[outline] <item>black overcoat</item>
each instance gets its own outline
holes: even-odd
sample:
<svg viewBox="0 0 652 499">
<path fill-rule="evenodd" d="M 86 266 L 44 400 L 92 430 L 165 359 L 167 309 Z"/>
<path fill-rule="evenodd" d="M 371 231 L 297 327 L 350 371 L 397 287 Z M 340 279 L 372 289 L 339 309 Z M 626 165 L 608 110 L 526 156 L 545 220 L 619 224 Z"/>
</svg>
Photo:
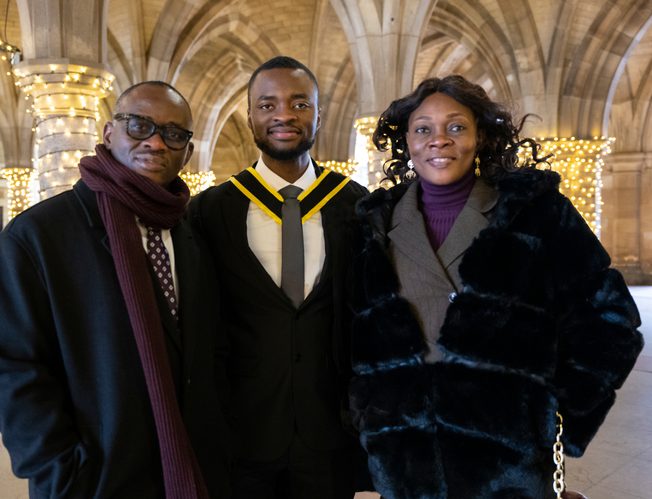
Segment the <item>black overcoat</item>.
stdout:
<svg viewBox="0 0 652 499">
<path fill-rule="evenodd" d="M 156 432 L 142 368 L 109 248 L 108 238 L 99 215 L 94 193 L 81 181 L 71 190 L 38 204 L 14 219 L 0 235 L 0 430 L 16 476 L 28 478 L 31 498 L 81 498 L 160 499 L 164 494 Z M 180 334 L 160 296 L 166 340 L 183 418 L 213 498 L 226 498 L 227 470 L 226 424 L 216 395 L 214 357 L 220 332 L 217 325 L 218 300 L 211 263 L 186 221 L 172 228 L 180 303 Z"/>
</svg>

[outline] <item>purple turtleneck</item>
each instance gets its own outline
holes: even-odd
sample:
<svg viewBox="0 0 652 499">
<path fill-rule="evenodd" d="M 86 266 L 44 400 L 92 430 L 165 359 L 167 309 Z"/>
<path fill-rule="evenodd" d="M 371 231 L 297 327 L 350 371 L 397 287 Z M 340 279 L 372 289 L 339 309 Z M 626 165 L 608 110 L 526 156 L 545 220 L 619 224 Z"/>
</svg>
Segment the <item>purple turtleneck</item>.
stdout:
<svg viewBox="0 0 652 499">
<path fill-rule="evenodd" d="M 462 210 L 469 196 L 475 181 L 475 175 L 472 168 L 466 175 L 456 182 L 445 185 L 434 185 L 420 178 L 420 208 L 423 214 L 428 237 L 433 248 L 436 252 L 446 238 L 459 214 Z"/>
</svg>

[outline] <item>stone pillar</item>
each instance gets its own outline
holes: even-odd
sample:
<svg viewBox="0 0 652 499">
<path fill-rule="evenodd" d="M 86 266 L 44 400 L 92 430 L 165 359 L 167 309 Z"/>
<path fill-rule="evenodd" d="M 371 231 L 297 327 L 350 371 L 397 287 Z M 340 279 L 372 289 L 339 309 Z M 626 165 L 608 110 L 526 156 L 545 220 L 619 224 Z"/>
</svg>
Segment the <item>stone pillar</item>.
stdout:
<svg viewBox="0 0 652 499">
<path fill-rule="evenodd" d="M 113 75 L 100 66 L 79 65 L 63 59 L 40 62 L 33 60 L 17 65 L 14 70 L 18 85 L 25 94 L 33 98 L 33 108 L 35 140 L 34 161 L 39 177 L 41 199 L 45 199 L 70 188 L 79 177 L 77 165 L 81 157 L 92 153 L 98 140 L 97 125 L 99 118 L 99 103 L 112 89 Z"/>
<path fill-rule="evenodd" d="M 629 285 L 645 283 L 645 279 L 641 264 L 642 249 L 645 245 L 641 239 L 646 237 L 642 226 L 643 216 L 646 221 L 648 239 L 652 234 L 652 220 L 649 215 L 645 215 L 643 209 L 652 207 L 650 201 L 641 199 L 641 186 L 644 169 L 645 157 L 644 153 L 632 152 L 617 152 L 606 158 L 603 176 L 603 224 L 602 241 L 612 258 L 614 266 L 621 270 Z M 649 263 L 652 256 L 652 240 L 650 240 L 645 253 Z M 646 182 L 651 182 L 650 173 L 645 171 Z"/>
<path fill-rule="evenodd" d="M 354 179 L 363 185 L 368 186 L 370 190 L 374 190 L 380 186 L 380 181 L 384 178 L 383 165 L 386 158 L 384 154 L 377 150 L 373 143 L 372 138 L 378 119 L 376 116 L 369 116 L 357 119 L 354 123 L 354 127 L 356 131 L 355 156 L 355 160 L 357 164 L 356 174 L 352 175 Z"/>
<path fill-rule="evenodd" d="M 364 165 L 360 164 L 364 154 L 361 148 L 366 144 L 369 158 L 368 184 L 371 189 L 377 187 L 378 181 L 383 177 L 382 166 L 384 155 L 376 151 L 370 139 L 379 116 L 393 100 L 409 93 L 412 89 L 417 56 L 422 35 L 427 25 L 436 0 L 379 0 L 375 2 L 368 2 L 364 0 L 331 0 L 331 4 L 336 12 L 349 42 L 357 82 L 359 107 L 355 127 L 358 133 L 356 143 L 356 160 L 359 164 L 359 168 L 364 172 Z"/>
<path fill-rule="evenodd" d="M 652 197 L 644 193 L 652 193 L 652 152 L 643 153 L 640 188 L 639 192 L 640 202 L 638 213 L 640 218 L 639 229 L 640 260 L 641 274 L 640 284 L 652 284 Z"/>
</svg>

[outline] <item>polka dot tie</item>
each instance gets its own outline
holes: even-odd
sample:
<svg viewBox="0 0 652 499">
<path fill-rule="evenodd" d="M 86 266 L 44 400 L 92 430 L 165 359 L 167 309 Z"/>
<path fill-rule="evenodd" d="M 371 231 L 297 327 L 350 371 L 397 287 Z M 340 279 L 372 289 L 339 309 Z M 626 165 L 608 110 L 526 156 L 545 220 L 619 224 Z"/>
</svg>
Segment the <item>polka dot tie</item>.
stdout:
<svg viewBox="0 0 652 499">
<path fill-rule="evenodd" d="M 151 227 L 147 226 L 147 254 L 149 258 L 171 312 L 172 315 L 176 320 L 178 316 L 178 311 L 176 295 L 172 275 L 172 271 L 168 252 L 163 242 L 161 229 Z"/>
</svg>

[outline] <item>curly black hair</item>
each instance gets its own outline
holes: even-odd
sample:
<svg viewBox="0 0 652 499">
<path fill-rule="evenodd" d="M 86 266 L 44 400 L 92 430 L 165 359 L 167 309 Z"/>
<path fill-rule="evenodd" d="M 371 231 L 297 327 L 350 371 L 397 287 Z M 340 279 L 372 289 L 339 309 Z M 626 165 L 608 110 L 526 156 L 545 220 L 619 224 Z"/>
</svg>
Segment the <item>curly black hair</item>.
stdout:
<svg viewBox="0 0 652 499">
<path fill-rule="evenodd" d="M 540 163 L 545 163 L 549 156 L 539 157 L 541 146 L 532 138 L 518 139 L 525 120 L 531 115 L 527 115 L 515 125 L 511 113 L 501 105 L 491 100 L 482 87 L 470 82 L 460 75 L 450 75 L 442 78 L 430 78 L 422 81 L 414 91 L 406 96 L 394 101 L 381 115 L 373 135 L 373 142 L 379 151 L 386 151 L 391 148 L 391 159 L 385 162 L 384 169 L 386 177 L 383 181 L 390 181 L 394 183 L 411 181 L 405 176 L 409 170 L 407 163 L 409 156 L 406 139 L 409 117 L 427 97 L 437 92 L 445 94 L 470 109 L 476 118 L 479 138 L 479 146 L 478 151 L 480 174 L 489 184 L 494 184 L 504 173 L 517 170 L 525 166 L 534 167 Z M 529 147 L 531 156 L 524 165 L 519 166 L 518 152 L 520 147 Z"/>
</svg>

